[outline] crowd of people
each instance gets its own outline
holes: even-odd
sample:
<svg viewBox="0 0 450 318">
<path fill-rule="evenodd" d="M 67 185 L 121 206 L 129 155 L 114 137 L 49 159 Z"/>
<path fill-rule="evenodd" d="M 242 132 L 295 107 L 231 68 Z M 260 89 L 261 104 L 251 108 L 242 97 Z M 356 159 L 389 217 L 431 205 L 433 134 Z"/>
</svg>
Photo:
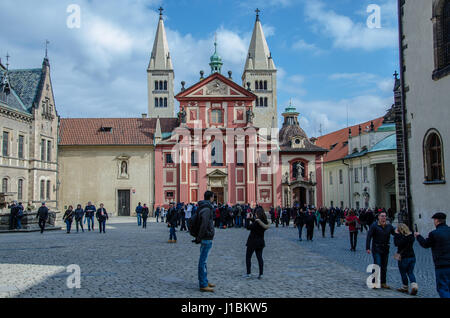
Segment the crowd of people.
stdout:
<svg viewBox="0 0 450 318">
<path fill-rule="evenodd" d="M 365 251 L 372 255 L 374 264 L 380 267 L 380 277 L 379 284 L 374 284 L 374 288 L 391 289 L 387 284 L 387 272 L 390 252 L 390 240 L 392 235 L 397 251 L 394 256 L 398 265 L 402 285 L 397 291 L 418 295 L 418 285 L 414 272 L 416 261 L 414 246 L 416 240 L 424 248 L 431 248 L 435 265 L 436 287 L 441 298 L 450 298 L 450 229 L 446 223 L 446 213 L 437 213 L 432 217 L 436 230 L 432 231 L 426 240 L 416 229 L 414 233 L 408 226 L 400 221 L 396 228 L 392 225 L 394 216 L 392 212 L 383 208 L 365 209 L 318 208 L 306 205 L 301 206 L 297 204 L 291 208 L 271 207 L 267 214 L 261 206 L 218 204 L 214 204 L 214 194 L 208 190 L 204 196 L 204 200 L 197 203 L 170 203 L 169 208 L 157 207 L 155 211 L 156 222 L 167 223 L 169 230 L 169 243 L 177 243 L 176 229 L 189 232 L 194 238 L 193 242 L 200 245 L 200 255 L 198 269 L 200 290 L 204 292 L 214 292 L 215 285 L 208 282 L 206 264 L 216 229 L 244 228 L 250 231 L 247 242 L 246 263 L 247 271 L 246 278 L 251 278 L 251 255 L 256 254 L 259 266 L 259 279 L 263 278 L 263 262 L 262 253 L 265 246 L 264 233 L 271 227 L 267 217 L 270 216 L 271 224 L 288 228 L 292 220 L 293 226 L 297 228 L 299 241 L 302 241 L 303 228 L 306 227 L 306 241 L 313 241 L 315 226 L 325 238 L 328 226 L 331 238 L 334 238 L 335 227 L 347 226 L 349 233 L 350 251 L 356 252 L 358 233 L 367 231 Z M 94 231 L 94 216 L 98 220 L 100 234 L 104 233 L 108 214 L 102 203 L 98 209 L 89 201 L 84 209 L 79 203 L 75 211 L 71 205 L 65 212 L 63 218 L 69 234 L 74 219 L 76 223 L 76 230 L 85 232 L 83 226 L 87 221 L 89 231 Z M 23 207 L 21 203 L 14 202 L 9 206 L 11 210 L 10 219 L 11 229 L 21 228 L 20 218 L 23 213 Z M 138 226 L 146 228 L 149 215 L 149 209 L 146 204 L 139 203 L 136 209 Z M 48 209 L 43 201 L 38 211 L 39 225 L 43 234 L 48 216 Z"/>
</svg>

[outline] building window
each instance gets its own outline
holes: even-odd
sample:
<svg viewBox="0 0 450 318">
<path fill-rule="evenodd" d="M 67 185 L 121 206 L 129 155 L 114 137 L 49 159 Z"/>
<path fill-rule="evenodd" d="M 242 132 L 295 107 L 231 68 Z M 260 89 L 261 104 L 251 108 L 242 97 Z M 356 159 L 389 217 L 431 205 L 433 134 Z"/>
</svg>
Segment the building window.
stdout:
<svg viewBox="0 0 450 318">
<path fill-rule="evenodd" d="M 18 182 L 18 193 L 17 198 L 18 200 L 22 200 L 23 198 L 23 179 L 19 179 Z"/>
<path fill-rule="evenodd" d="M 192 151 L 191 154 L 191 165 L 194 166 L 198 166 L 198 153 L 196 151 Z"/>
<path fill-rule="evenodd" d="M 268 85 L 267 87 L 267 81 L 264 81 L 264 90 L 267 90 Z"/>
<path fill-rule="evenodd" d="M 255 90 L 258 90 L 259 89 L 259 85 L 258 81 L 255 81 Z"/>
<path fill-rule="evenodd" d="M 368 181 L 368 169 L 369 168 L 365 167 L 363 169 L 363 179 L 366 184 Z"/>
<path fill-rule="evenodd" d="M 450 74 L 450 0 L 441 0 L 436 3 L 433 8 L 434 38 L 435 62 L 435 70 L 433 73 L 433 79 L 437 80 L 438 79 L 449 74 Z"/>
<path fill-rule="evenodd" d="M 164 81 L 164 91 L 167 91 L 168 89 L 168 82 L 166 81 Z"/>
<path fill-rule="evenodd" d="M 163 97 L 159 98 L 159 107 L 163 107 L 164 103 L 163 105 L 163 98 L 161 98 Z"/>
<path fill-rule="evenodd" d="M 51 141 L 47 141 L 47 161 L 50 162 L 51 160 Z"/>
<path fill-rule="evenodd" d="M 211 146 L 211 162 L 212 166 L 223 166 L 223 144 L 221 140 L 214 140 L 214 141 Z"/>
<path fill-rule="evenodd" d="M 343 184 L 343 171 L 341 168 L 339 171 L 339 184 Z"/>
<path fill-rule="evenodd" d="M 437 181 L 444 181 L 444 171 L 442 147 L 442 141 L 439 134 L 433 130 L 425 136 L 424 147 L 425 175 L 425 180 L 430 182 Z"/>
<path fill-rule="evenodd" d="M 354 172 L 355 183 L 359 183 L 359 170 L 360 169 L 356 168 L 355 167 Z"/>
<path fill-rule="evenodd" d="M 45 182 L 46 181 L 42 180 L 40 182 L 40 199 L 43 200 L 45 199 Z"/>
<path fill-rule="evenodd" d="M 167 108 L 168 103 L 168 99 L 166 98 L 164 98 L 164 107 Z"/>
<path fill-rule="evenodd" d="M 47 187 L 46 195 L 47 193 L 46 199 L 49 200 L 50 200 L 51 196 L 50 193 L 51 189 L 51 185 L 50 181 L 47 181 L 46 185 Z"/>
<path fill-rule="evenodd" d="M 41 161 L 45 161 L 45 153 L 46 155 L 45 149 L 46 143 L 44 139 L 42 139 L 41 142 Z"/>
<path fill-rule="evenodd" d="M 158 81 L 155 81 L 155 90 L 158 90 L 159 86 L 159 85 Z"/>
<path fill-rule="evenodd" d="M 216 124 L 222 123 L 223 121 L 222 114 L 222 110 L 212 110 L 211 113 L 211 123 Z"/>
<path fill-rule="evenodd" d="M 268 105 L 268 98 L 266 98 L 268 97 L 264 98 L 264 106 L 267 107 Z"/>
<path fill-rule="evenodd" d="M 20 135 L 19 134 L 18 147 L 18 155 L 19 159 L 23 159 L 24 157 L 24 136 Z"/>
<path fill-rule="evenodd" d="M 330 185 L 333 185 L 333 178 L 332 171 L 330 171 L 329 174 L 329 179 Z"/>
<path fill-rule="evenodd" d="M 165 155 L 166 161 L 165 159 L 166 165 L 169 164 L 173 164 L 172 154 L 167 154 Z"/>
<path fill-rule="evenodd" d="M 2 193 L 7 193 L 8 191 L 8 180 L 7 178 L 3 178 L 2 181 Z"/>
<path fill-rule="evenodd" d="M 244 150 L 237 150 L 236 153 L 236 158 L 237 166 L 244 166 L 245 161 L 244 156 Z"/>
<path fill-rule="evenodd" d="M 3 132 L 2 149 L 2 155 L 5 157 L 7 157 L 9 153 L 9 133 L 7 132 Z"/>
<path fill-rule="evenodd" d="M 257 107 L 261 106 L 259 104 L 259 98 L 257 98 L 256 101 L 256 107 Z"/>
<path fill-rule="evenodd" d="M 159 106 L 159 99 L 157 98 L 155 98 L 155 108 L 158 108 Z"/>
</svg>

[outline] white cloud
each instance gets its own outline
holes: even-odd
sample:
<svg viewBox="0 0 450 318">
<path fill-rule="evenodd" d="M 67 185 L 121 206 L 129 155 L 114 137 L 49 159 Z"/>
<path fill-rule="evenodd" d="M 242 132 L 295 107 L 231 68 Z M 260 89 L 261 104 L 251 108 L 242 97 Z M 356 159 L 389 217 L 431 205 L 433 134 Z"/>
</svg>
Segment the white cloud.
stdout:
<svg viewBox="0 0 450 318">
<path fill-rule="evenodd" d="M 382 77 L 375 74 L 367 73 L 364 72 L 360 73 L 337 73 L 329 75 L 329 79 L 335 81 L 340 81 L 344 85 L 351 87 L 357 88 L 361 88 L 361 87 L 374 90 L 378 90 L 383 94 L 392 92 L 394 85 L 394 79 L 389 77 L 389 78 Z"/>
<path fill-rule="evenodd" d="M 386 48 L 391 48 L 397 45 L 398 34 L 395 28 L 383 27 L 380 29 L 369 29 L 365 22 L 356 23 L 346 16 L 337 14 L 336 12 L 326 8 L 324 4 L 319 0 L 306 0 L 306 15 L 309 20 L 313 21 L 315 30 L 333 39 L 333 47 L 345 49 L 361 49 L 369 51 Z"/>
<path fill-rule="evenodd" d="M 293 44 L 292 47 L 294 50 L 301 51 L 309 51 L 313 53 L 313 55 L 320 55 L 324 53 L 325 51 L 316 46 L 316 44 L 311 43 L 307 43 L 307 42 L 303 40 L 299 40 Z"/>
</svg>

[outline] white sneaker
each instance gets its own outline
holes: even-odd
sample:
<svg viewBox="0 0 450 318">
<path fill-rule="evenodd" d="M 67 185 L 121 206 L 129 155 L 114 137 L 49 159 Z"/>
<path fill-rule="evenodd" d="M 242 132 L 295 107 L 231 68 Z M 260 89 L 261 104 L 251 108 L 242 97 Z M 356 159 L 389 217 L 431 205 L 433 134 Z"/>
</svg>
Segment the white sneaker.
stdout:
<svg viewBox="0 0 450 318">
<path fill-rule="evenodd" d="M 248 279 L 252 278 L 251 274 L 245 274 L 243 277 L 247 279 Z"/>
</svg>

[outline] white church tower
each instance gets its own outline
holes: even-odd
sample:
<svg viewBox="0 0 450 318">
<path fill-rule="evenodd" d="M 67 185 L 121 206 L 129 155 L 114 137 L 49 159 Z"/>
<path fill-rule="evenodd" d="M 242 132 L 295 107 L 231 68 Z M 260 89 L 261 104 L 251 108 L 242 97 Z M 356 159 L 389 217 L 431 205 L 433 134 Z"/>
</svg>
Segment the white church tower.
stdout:
<svg viewBox="0 0 450 318">
<path fill-rule="evenodd" d="M 268 46 L 262 27 L 259 16 L 260 9 L 256 9 L 256 20 L 246 62 L 244 72 L 242 76 L 243 85 L 246 89 L 249 83 L 249 87 L 254 94 L 258 96 L 255 106 L 254 126 L 261 128 L 277 128 L 278 124 L 277 118 L 277 71 Z"/>
<path fill-rule="evenodd" d="M 150 61 L 147 72 L 148 74 L 148 100 L 149 118 L 158 118 L 156 117 L 166 118 L 175 117 L 174 102 L 174 72 L 165 30 L 162 12 L 163 8 L 160 8 L 160 16 Z"/>
</svg>

